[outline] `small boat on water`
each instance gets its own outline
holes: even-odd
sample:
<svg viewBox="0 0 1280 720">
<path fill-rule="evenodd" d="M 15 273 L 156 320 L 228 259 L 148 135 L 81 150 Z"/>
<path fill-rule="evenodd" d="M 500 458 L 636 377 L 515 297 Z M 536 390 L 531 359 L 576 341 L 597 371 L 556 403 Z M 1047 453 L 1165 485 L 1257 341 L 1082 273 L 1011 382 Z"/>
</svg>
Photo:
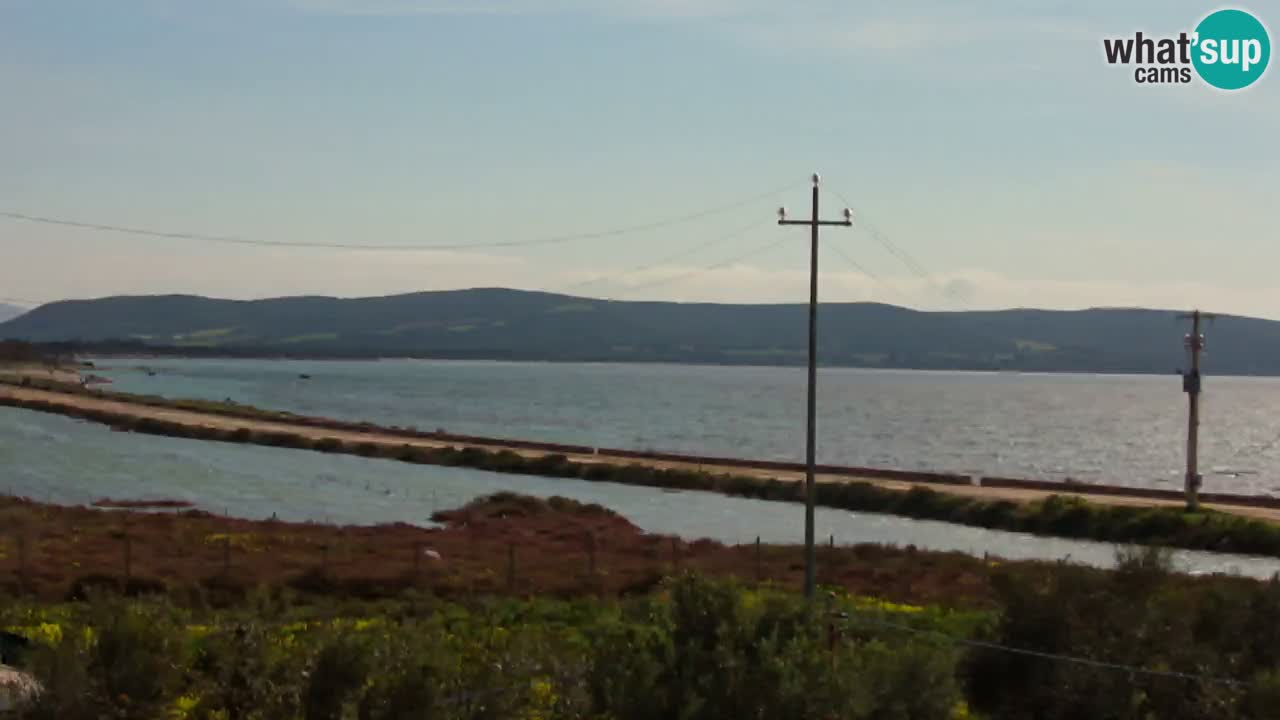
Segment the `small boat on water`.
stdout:
<svg viewBox="0 0 1280 720">
<path fill-rule="evenodd" d="M 297 378 L 301 379 L 306 380 L 311 378 L 310 374 L 300 373 Z"/>
<path fill-rule="evenodd" d="M 109 384 L 113 381 L 108 378 L 101 376 L 92 374 L 88 374 L 81 377 L 81 385 L 83 386 Z"/>
</svg>

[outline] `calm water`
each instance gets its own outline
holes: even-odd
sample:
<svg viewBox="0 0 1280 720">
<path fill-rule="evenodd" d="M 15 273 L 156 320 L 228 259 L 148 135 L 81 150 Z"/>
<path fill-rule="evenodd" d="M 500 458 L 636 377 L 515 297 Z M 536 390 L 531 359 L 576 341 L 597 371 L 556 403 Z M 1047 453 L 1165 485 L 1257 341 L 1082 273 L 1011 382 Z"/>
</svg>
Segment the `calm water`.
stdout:
<svg viewBox="0 0 1280 720">
<path fill-rule="evenodd" d="M 0 407 L 0 491 L 56 502 L 87 504 L 100 497 L 186 499 L 207 510 L 261 519 L 274 513 L 287 520 L 372 524 L 397 521 L 426 525 L 434 509 L 456 507 L 480 495 L 507 489 L 538 496 L 560 495 L 611 507 L 647 531 L 735 543 L 752 542 L 757 535 L 769 543 L 801 543 L 803 510 L 800 505 L 757 501 L 695 492 L 672 493 L 650 488 L 421 466 L 349 456 L 119 433 L 102 426 L 53 415 Z M 819 509 L 816 517 L 819 536 L 834 535 L 838 543 L 875 542 L 1014 558 L 1070 559 L 1104 567 L 1114 559 L 1114 548 L 1103 544 L 1052 539 L 871 514 Z M 1184 552 L 1175 557 L 1182 569 L 1268 577 L 1280 570 L 1280 560 Z"/>
<path fill-rule="evenodd" d="M 228 360 L 158 360 L 102 362 L 119 390 L 223 400 L 344 419 L 499 436 L 640 449 L 656 449 L 787 460 L 802 460 L 806 372 L 801 368 L 419 361 L 345 362 Z M 1124 376 L 959 373 L 835 369 L 820 371 L 818 456 L 821 462 L 895 468 L 965 472 L 1045 479 L 1067 478 L 1151 487 L 1180 487 L 1184 455 L 1186 401 L 1178 376 Z M 1280 379 L 1208 377 L 1203 398 L 1201 463 L 1207 490 L 1280 495 Z M 154 377 L 138 369 L 142 364 L 155 370 Z"/>
</svg>

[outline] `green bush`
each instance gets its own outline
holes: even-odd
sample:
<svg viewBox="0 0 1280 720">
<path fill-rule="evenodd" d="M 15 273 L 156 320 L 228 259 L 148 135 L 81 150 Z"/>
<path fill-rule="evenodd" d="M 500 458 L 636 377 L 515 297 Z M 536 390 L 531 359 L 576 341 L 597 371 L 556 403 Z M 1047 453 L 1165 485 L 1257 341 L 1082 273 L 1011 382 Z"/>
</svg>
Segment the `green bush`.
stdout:
<svg viewBox="0 0 1280 720">
<path fill-rule="evenodd" d="M 622 620 L 596 630 L 587 682 L 595 714 L 620 720 L 653 720 L 676 717 L 700 720 L 789 717 L 806 718 L 946 718 L 960 703 L 954 652 L 927 646 L 911 646 L 905 652 L 876 641 L 827 644 L 827 620 L 799 598 L 780 596 L 757 598 L 732 585 L 685 576 L 669 583 L 670 603 L 644 603 L 633 622 Z"/>
<path fill-rule="evenodd" d="M 291 653 L 273 642 L 269 631 L 257 618 L 219 632 L 203 640 L 192 669 L 201 677 L 197 687 L 198 702 L 192 713 L 193 718 L 261 718 L 296 717 L 301 709 L 300 691 L 305 670 L 306 653 Z"/>
<path fill-rule="evenodd" d="M 990 639 L 1009 647 L 1127 667 L 1135 671 L 991 650 L 976 651 L 964 665 L 968 694 L 976 709 L 993 717 L 1083 718 L 1195 718 L 1268 717 L 1257 712 L 1275 696 L 1276 686 L 1268 675 L 1251 681 L 1255 674 L 1276 666 L 1280 653 L 1274 641 L 1274 612 L 1280 610 L 1280 589 L 1275 584 L 1223 578 L 1210 584 L 1191 582 L 1170 572 L 1168 551 L 1141 548 L 1121 550 L 1114 573 L 1059 564 L 999 573 L 995 584 L 1000 615 Z M 1181 672 L 1190 677 L 1177 677 L 1141 671 L 1145 670 Z"/>
<path fill-rule="evenodd" d="M 606 720 L 818 718 L 835 720 L 980 718 L 1255 719 L 1274 717 L 1280 697 L 1280 648 L 1273 626 L 1280 609 L 1280 580 L 1262 583 L 1238 578 L 1190 578 L 1169 572 L 1168 553 L 1135 547 L 1121 552 L 1114 572 L 1056 563 L 1003 565 L 995 573 L 994 612 L 953 611 L 833 597 L 813 605 L 794 595 L 687 576 L 667 579 L 650 595 L 615 602 L 490 599 L 459 606 L 416 595 L 399 601 L 305 605 L 278 593 L 257 592 L 238 608 L 188 617 L 154 601 L 99 600 L 53 608 L 0 605 L 0 627 L 54 624 L 61 636 L 32 650 L 29 667 L 46 690 L 22 717 L 79 720 L 115 718 L 407 720 L 411 718 L 474 719 Z M 961 644 L 969 637 L 1044 656 Z M 1202 680 L 1147 673 L 1142 669 L 1187 673 Z M 1119 668 L 1072 661 L 1065 658 L 1103 661 Z"/>
<path fill-rule="evenodd" d="M 86 625 L 95 629 L 91 635 L 63 631 L 60 641 L 55 646 L 38 650 L 34 655 L 33 668 L 36 678 L 45 689 L 27 714 L 32 718 L 62 718 L 69 719 L 111 717 L 123 720 L 149 720 L 161 716 L 178 691 L 186 651 L 178 623 L 172 611 L 164 605 L 99 598 L 87 610 Z"/>
<path fill-rule="evenodd" d="M 407 638 L 402 634 L 390 639 L 389 645 L 374 656 L 377 664 L 372 667 L 368 687 L 359 702 L 358 715 L 361 720 L 414 720 L 442 715 L 444 698 L 442 693 L 445 671 L 439 646 L 435 643 L 423 643 L 420 637 Z"/>
<path fill-rule="evenodd" d="M 358 694 L 365 684 L 369 669 L 369 651 L 359 639 L 339 634 L 323 646 L 317 655 L 307 676 L 302 698 L 304 720 L 339 720 L 350 715 L 347 710 L 358 702 Z"/>
</svg>

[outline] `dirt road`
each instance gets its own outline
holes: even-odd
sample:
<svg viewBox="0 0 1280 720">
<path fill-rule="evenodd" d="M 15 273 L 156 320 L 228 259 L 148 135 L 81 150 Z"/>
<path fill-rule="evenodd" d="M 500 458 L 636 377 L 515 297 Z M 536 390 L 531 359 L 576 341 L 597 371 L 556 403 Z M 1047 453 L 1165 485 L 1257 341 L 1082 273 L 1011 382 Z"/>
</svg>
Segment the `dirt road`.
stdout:
<svg viewBox="0 0 1280 720">
<path fill-rule="evenodd" d="M 278 432 L 295 434 L 309 439 L 334 438 L 348 442 L 400 447 L 405 446 L 436 448 L 459 445 L 456 441 L 407 436 L 377 429 L 359 431 L 312 426 L 282 421 L 243 418 L 211 413 L 138 404 L 119 398 L 68 393 L 0 384 L 0 405 L 6 400 L 50 403 L 68 410 L 77 408 L 123 414 L 130 417 L 163 420 L 195 428 L 204 427 L 226 430 L 246 429 L 256 432 Z M 889 489 L 907 490 L 920 484 L 940 492 L 989 500 L 1008 500 L 1018 502 L 1041 500 L 1051 495 L 1077 496 L 1098 504 L 1125 506 L 1178 506 L 1178 501 L 1135 496 L 1089 493 L 1085 487 L 1057 486 L 1051 491 L 908 481 L 842 474 L 817 476 L 819 482 L 865 482 Z M 641 464 L 649 467 L 699 470 L 801 481 L 803 473 L 784 470 L 614 456 L 603 453 L 560 453 L 577 463 Z M 1205 504 L 1212 509 L 1280 523 L 1280 508 L 1232 504 Z M 465 444 L 491 450 L 508 450 L 526 457 L 539 457 L 549 453 L 544 450 L 534 450 L 491 442 L 469 441 Z"/>
</svg>

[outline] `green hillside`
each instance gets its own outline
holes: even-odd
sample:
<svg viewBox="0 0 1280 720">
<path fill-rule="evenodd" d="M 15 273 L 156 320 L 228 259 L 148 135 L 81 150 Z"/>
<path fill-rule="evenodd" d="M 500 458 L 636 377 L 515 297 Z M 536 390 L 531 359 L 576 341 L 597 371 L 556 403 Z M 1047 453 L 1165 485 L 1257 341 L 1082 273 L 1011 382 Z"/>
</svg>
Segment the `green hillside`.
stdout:
<svg viewBox="0 0 1280 720">
<path fill-rule="evenodd" d="M 796 364 L 805 361 L 807 309 L 804 305 L 749 305 L 613 301 L 502 289 L 474 289 L 352 299 L 297 297 L 250 301 L 219 300 L 192 296 L 119 297 L 51 303 L 0 325 L 0 337 L 40 342 L 125 343 L 162 352 L 347 357 L 402 356 L 583 361 L 655 361 L 739 364 Z M 1184 364 L 1182 337 L 1186 329 L 1173 311 L 1126 309 L 923 312 L 874 303 L 823 304 L 820 313 L 820 357 L 825 364 L 879 367 L 1171 373 Z M 1207 364 L 1215 373 L 1280 374 L 1280 322 L 1226 315 L 1210 326 Z"/>
</svg>

